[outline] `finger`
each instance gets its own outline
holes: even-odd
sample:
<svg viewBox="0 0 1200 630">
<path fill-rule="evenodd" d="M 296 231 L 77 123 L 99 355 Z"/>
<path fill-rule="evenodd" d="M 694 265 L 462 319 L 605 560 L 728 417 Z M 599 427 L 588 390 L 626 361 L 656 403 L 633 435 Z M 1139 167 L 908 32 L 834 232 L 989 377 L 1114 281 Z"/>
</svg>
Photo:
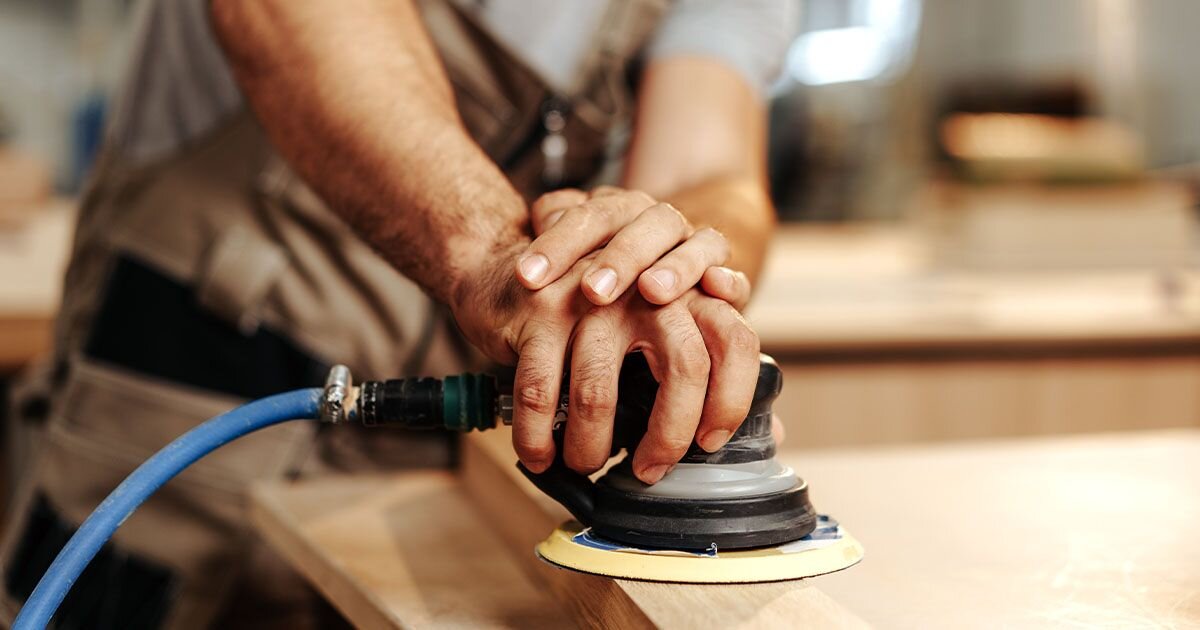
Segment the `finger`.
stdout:
<svg viewBox="0 0 1200 630">
<path fill-rule="evenodd" d="M 606 305 L 624 293 L 637 279 L 639 274 L 689 236 L 691 227 L 681 213 L 668 204 L 660 203 L 647 208 L 634 220 L 619 230 L 604 249 L 598 253 L 588 270 L 584 274 L 581 288 L 591 302 L 598 305 Z"/>
<path fill-rule="evenodd" d="M 742 272 L 733 270 L 727 267 L 711 267 L 704 272 L 700 283 L 701 287 L 707 294 L 726 301 L 739 310 L 743 309 L 751 297 L 752 288 L 748 277 Z"/>
<path fill-rule="evenodd" d="M 530 211 L 532 224 L 535 236 L 541 234 L 558 220 L 566 209 L 579 205 L 587 201 L 589 195 L 581 190 L 570 188 L 547 192 L 532 203 Z"/>
<path fill-rule="evenodd" d="M 629 341 L 608 317 L 598 314 L 586 317 L 577 325 L 571 355 L 571 373 L 568 421 L 564 443 L 564 460 L 568 467 L 583 474 L 589 474 L 601 468 L 610 456 L 617 397 L 618 376 Z"/>
<path fill-rule="evenodd" d="M 638 280 L 639 290 L 646 300 L 655 304 L 665 304 L 673 301 L 698 283 L 708 268 L 727 263 L 731 249 L 724 235 L 712 228 L 703 228 L 664 256 L 641 274 Z"/>
<path fill-rule="evenodd" d="M 555 448 L 551 433 L 558 405 L 568 333 L 547 327 L 535 332 L 521 343 L 517 350 L 519 356 L 514 381 L 512 441 L 518 458 L 531 472 L 542 473 L 554 460 Z"/>
<path fill-rule="evenodd" d="M 706 398 L 695 441 L 706 451 L 713 452 L 724 446 L 746 417 L 752 402 L 759 374 L 759 339 L 739 313 L 725 301 L 708 297 L 701 297 L 691 302 L 691 309 L 711 360 Z"/>
<path fill-rule="evenodd" d="M 639 215 L 642 211 L 654 204 L 654 200 L 647 195 L 635 191 L 592 198 L 582 204 L 567 209 L 562 216 L 534 240 L 517 262 L 517 277 L 523 285 L 530 289 L 539 289 L 558 279 L 577 261 L 609 240 L 619 229 Z"/>
<path fill-rule="evenodd" d="M 704 403 L 710 364 L 707 349 L 692 317 L 682 305 L 672 305 L 656 311 L 658 328 L 654 344 L 643 348 L 652 370 L 660 383 L 646 433 L 637 447 L 632 464 L 636 476 L 644 482 L 651 484 L 660 480 L 685 454 L 693 441 Z"/>
</svg>

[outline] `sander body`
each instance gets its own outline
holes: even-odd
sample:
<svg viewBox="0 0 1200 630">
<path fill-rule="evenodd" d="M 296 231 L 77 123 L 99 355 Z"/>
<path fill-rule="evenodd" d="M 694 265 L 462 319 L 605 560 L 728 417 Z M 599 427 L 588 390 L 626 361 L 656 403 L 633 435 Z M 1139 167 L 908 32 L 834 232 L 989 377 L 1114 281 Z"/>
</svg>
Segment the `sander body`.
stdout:
<svg viewBox="0 0 1200 630">
<path fill-rule="evenodd" d="M 611 456 L 624 450 L 627 455 L 595 480 L 568 469 L 562 458 L 562 427 L 566 423 L 570 382 L 565 379 L 554 433 L 560 447 L 553 465 L 538 475 L 517 464 L 525 476 L 540 490 L 564 506 L 578 522 L 565 524 L 537 548 L 540 555 L 553 563 L 573 569 L 619 577 L 686 582 L 748 582 L 800 578 L 843 569 L 860 561 L 863 549 L 833 520 L 817 514 L 810 500 L 807 484 L 775 457 L 776 444 L 771 434 L 772 404 L 782 390 L 782 373 L 773 359 L 761 354 L 757 386 L 747 417 L 723 448 L 709 454 L 694 443 L 680 462 L 655 485 L 644 484 L 632 474 L 632 452 L 645 434 L 659 386 L 640 352 L 626 357 L 620 376 Z M 512 391 L 491 375 L 464 374 L 441 379 L 424 378 L 366 382 L 360 387 L 354 408 L 348 415 L 368 426 L 481 430 L 512 422 Z"/>
</svg>

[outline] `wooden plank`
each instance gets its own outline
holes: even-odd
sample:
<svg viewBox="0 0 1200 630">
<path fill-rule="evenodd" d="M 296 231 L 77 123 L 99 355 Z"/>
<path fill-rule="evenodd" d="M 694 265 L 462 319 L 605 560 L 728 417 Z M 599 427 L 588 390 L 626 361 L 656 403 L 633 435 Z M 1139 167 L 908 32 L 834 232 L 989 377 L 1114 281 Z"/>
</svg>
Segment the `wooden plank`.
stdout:
<svg viewBox="0 0 1200 630">
<path fill-rule="evenodd" d="M 862 448 L 815 452 L 785 450 L 781 455 L 809 481 L 816 507 L 838 518 L 867 548 L 866 560 L 852 570 L 824 577 L 820 588 L 871 622 L 889 628 L 1028 628 L 1032 627 L 1181 628 L 1200 626 L 1200 444 L 1198 429 L 961 443 L 916 447 Z"/>
<path fill-rule="evenodd" d="M 358 628 L 460 627 L 465 628 L 559 628 L 571 626 L 570 619 L 523 574 L 497 536 L 478 518 L 453 475 L 447 472 L 412 472 L 380 477 L 331 477 L 291 484 L 276 482 L 259 485 L 253 488 L 250 517 L 266 541 L 330 600 Z"/>
<path fill-rule="evenodd" d="M 598 628 L 658 627 L 663 628 L 767 628 L 790 627 L 855 628 L 865 627 L 862 621 L 812 585 L 822 579 L 747 585 L 696 585 L 668 584 L 604 578 L 559 568 L 537 559 L 533 546 L 569 516 L 557 503 L 540 493 L 516 470 L 507 430 L 468 435 L 463 441 L 462 472 L 464 486 L 487 521 L 504 540 L 532 577 L 547 587 L 558 600 L 567 604 L 581 625 Z"/>
</svg>

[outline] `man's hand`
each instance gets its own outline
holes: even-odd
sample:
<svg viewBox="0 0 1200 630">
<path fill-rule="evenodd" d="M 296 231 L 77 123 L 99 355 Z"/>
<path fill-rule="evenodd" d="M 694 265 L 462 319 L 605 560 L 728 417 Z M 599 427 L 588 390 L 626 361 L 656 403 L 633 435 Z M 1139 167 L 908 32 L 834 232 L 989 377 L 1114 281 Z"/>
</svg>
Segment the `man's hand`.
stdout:
<svg viewBox="0 0 1200 630">
<path fill-rule="evenodd" d="M 533 472 L 545 471 L 556 455 L 551 433 L 567 356 L 571 380 L 568 423 L 563 454 L 567 466 L 581 473 L 592 473 L 605 463 L 610 453 L 619 371 L 627 352 L 642 350 L 660 387 L 646 434 L 633 455 L 633 471 L 645 483 L 656 483 L 683 455 L 694 441 L 710 452 L 722 447 L 747 414 L 757 380 L 759 340 L 731 304 L 692 288 L 667 305 L 653 305 L 635 291 L 628 291 L 606 306 L 594 306 L 578 291 L 579 283 L 601 253 L 583 258 L 548 286 L 532 292 L 515 283 L 510 272 L 517 253 L 464 289 L 453 311 L 469 339 L 496 360 L 515 363 L 513 444 L 521 461 Z"/>
<path fill-rule="evenodd" d="M 737 308 L 743 307 L 751 295 L 750 282 L 744 274 L 722 266 L 729 261 L 730 247 L 724 235 L 712 228 L 696 229 L 686 217 L 669 204 L 659 202 L 645 193 L 600 186 L 589 194 L 575 189 L 564 189 L 543 195 L 531 207 L 531 217 L 536 238 L 517 262 L 517 276 L 525 287 L 536 290 L 555 282 L 593 251 L 603 246 L 583 272 L 580 287 L 588 300 L 597 305 L 611 304 L 636 282 L 640 295 L 653 304 L 668 304 L 698 284 L 710 295 L 726 300 Z"/>
</svg>

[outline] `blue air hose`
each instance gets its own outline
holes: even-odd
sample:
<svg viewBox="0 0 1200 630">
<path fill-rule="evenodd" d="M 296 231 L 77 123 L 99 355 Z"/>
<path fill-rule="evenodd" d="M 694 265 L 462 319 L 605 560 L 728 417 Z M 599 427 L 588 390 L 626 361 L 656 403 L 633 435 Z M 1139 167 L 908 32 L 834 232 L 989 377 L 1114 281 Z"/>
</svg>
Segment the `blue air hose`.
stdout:
<svg viewBox="0 0 1200 630">
<path fill-rule="evenodd" d="M 133 511 L 159 488 L 190 465 L 226 443 L 257 430 L 294 419 L 317 419 L 323 390 L 319 388 L 309 388 L 271 396 L 247 404 L 204 422 L 169 444 L 140 466 L 116 488 L 84 522 L 70 539 L 40 580 L 14 621 L 13 630 L 38 630 L 45 628 L 74 583 L 95 555 Z"/>
</svg>

